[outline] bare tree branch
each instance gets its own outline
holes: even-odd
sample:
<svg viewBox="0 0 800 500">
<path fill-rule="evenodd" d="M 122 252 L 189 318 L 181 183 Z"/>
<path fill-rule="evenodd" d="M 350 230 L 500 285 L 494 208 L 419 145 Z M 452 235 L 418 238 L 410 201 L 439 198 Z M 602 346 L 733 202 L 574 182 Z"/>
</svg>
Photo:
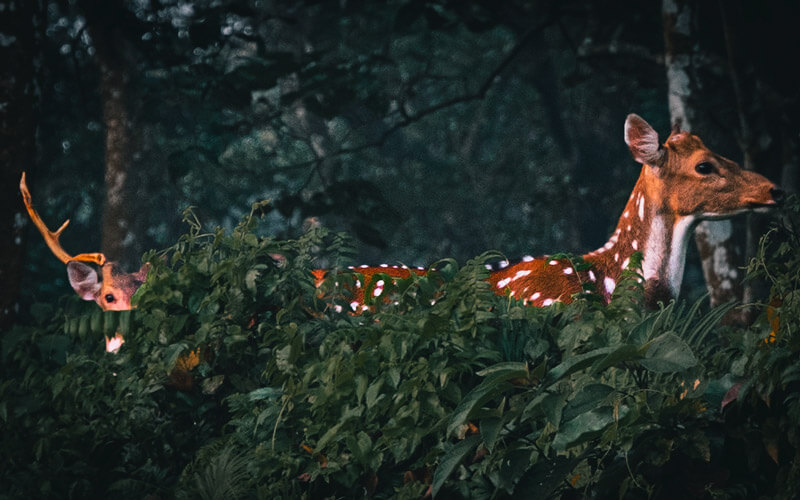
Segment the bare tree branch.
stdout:
<svg viewBox="0 0 800 500">
<path fill-rule="evenodd" d="M 308 167 L 317 164 L 321 161 L 328 160 L 350 154 L 361 152 L 368 149 L 382 146 L 390 136 L 399 130 L 419 121 L 428 116 L 456 105 L 484 99 L 495 83 L 497 79 L 509 66 L 531 40 L 550 24 L 550 19 L 533 28 L 522 35 L 516 44 L 482 82 L 478 89 L 474 92 L 453 97 L 432 105 L 414 114 L 408 114 L 404 108 L 400 113 L 401 119 L 384 130 L 376 140 L 356 146 L 339 149 L 323 157 L 319 157 L 306 161 L 278 167 L 270 170 L 275 173 L 294 170 Z"/>
</svg>

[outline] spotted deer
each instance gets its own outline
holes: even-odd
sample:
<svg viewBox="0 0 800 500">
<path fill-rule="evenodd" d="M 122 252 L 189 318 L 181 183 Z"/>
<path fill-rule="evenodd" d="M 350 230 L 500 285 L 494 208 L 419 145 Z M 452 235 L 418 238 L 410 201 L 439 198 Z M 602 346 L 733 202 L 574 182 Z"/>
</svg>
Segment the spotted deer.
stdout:
<svg viewBox="0 0 800 500">
<path fill-rule="evenodd" d="M 602 247 L 581 256 L 592 267 L 580 272 L 567 259 L 529 258 L 491 274 L 489 281 L 498 293 L 507 293 L 535 306 L 547 306 L 556 301 L 570 302 L 572 295 L 581 291 L 583 283 L 592 283 L 605 302 L 609 301 L 623 270 L 628 266 L 631 255 L 637 251 L 643 253 L 642 272 L 645 282 L 645 300 L 650 305 L 677 297 L 682 283 L 687 247 L 695 226 L 699 221 L 727 218 L 750 211 L 763 211 L 776 206 L 782 196 L 781 190 L 762 175 L 742 169 L 738 164 L 709 150 L 697 136 L 675 127 L 664 143 L 660 144 L 657 132 L 641 117 L 630 113 L 624 123 L 624 137 L 634 160 L 642 165 L 641 172 L 617 225 L 609 240 Z"/>
<path fill-rule="evenodd" d="M 675 127 L 664 143 L 660 144 L 657 132 L 641 117 L 631 113 L 625 121 L 624 137 L 635 161 L 642 164 L 641 172 L 613 234 L 603 246 L 582 256 L 583 261 L 591 266 L 578 270 L 570 259 L 543 257 L 525 257 L 517 264 L 503 262 L 489 273 L 488 281 L 497 294 L 511 296 L 530 306 L 545 307 L 557 301 L 568 303 L 576 293 L 583 291 L 585 283 L 593 283 L 595 291 L 607 304 L 633 253 L 641 251 L 646 302 L 651 305 L 677 296 L 682 282 L 687 247 L 694 226 L 701 220 L 726 218 L 750 211 L 762 211 L 775 207 L 782 197 L 781 190 L 761 174 L 744 170 L 736 163 L 709 150 L 697 136 Z M 58 240 L 68 221 L 55 232 L 49 231 L 33 208 L 23 173 L 20 186 L 28 213 L 53 253 L 66 264 L 70 283 L 80 298 L 94 301 L 105 310 L 130 310 L 132 296 L 145 280 L 148 268 L 147 263 L 136 273 L 122 273 L 100 253 L 82 254 L 72 257 L 63 250 Z M 425 275 L 426 269 L 383 265 L 350 267 L 358 275 L 349 305 L 352 312 L 357 314 L 367 310 L 363 294 L 368 290 L 377 297 L 383 293 L 385 279 L 404 279 L 412 274 Z M 324 280 L 327 270 L 316 270 L 312 273 L 318 285 Z M 81 262 L 89 262 L 101 266 L 102 281 L 92 267 Z"/>
<path fill-rule="evenodd" d="M 582 256 L 582 260 L 591 266 L 578 270 L 571 259 L 527 256 L 513 266 L 506 260 L 491 271 L 488 281 L 498 295 L 509 295 L 528 305 L 540 307 L 549 306 L 558 301 L 569 303 L 574 295 L 582 291 L 585 283 L 591 283 L 604 302 L 608 303 L 621 275 L 635 252 L 641 252 L 646 304 L 651 306 L 678 296 L 682 282 L 687 246 L 698 221 L 727 218 L 750 211 L 764 211 L 776 206 L 782 196 L 781 190 L 762 175 L 742 169 L 738 164 L 709 150 L 697 136 L 675 127 L 662 145 L 657 133 L 645 120 L 635 114 L 629 114 L 625 122 L 624 137 L 634 160 L 642 165 L 641 172 L 617 225 L 609 240 L 601 247 Z M 370 285 L 372 276 L 378 274 L 405 279 L 412 272 L 421 273 L 420 269 L 363 267 L 353 269 L 365 277 L 355 284 L 367 286 L 377 295 L 384 284 Z M 356 312 L 363 309 L 363 290 L 357 290 L 350 306 Z M 325 274 L 321 272 L 317 275 L 318 281 Z"/>
</svg>

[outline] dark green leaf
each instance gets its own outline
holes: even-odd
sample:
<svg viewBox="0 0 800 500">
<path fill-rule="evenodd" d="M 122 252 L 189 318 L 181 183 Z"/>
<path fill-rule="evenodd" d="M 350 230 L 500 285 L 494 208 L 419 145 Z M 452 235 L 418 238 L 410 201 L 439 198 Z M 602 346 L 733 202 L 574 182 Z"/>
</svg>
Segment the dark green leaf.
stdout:
<svg viewBox="0 0 800 500">
<path fill-rule="evenodd" d="M 481 441 L 480 435 L 472 435 L 449 448 L 440 459 L 433 476 L 432 485 L 432 495 L 435 497 L 444 483 L 468 454 L 470 454 Z"/>
</svg>

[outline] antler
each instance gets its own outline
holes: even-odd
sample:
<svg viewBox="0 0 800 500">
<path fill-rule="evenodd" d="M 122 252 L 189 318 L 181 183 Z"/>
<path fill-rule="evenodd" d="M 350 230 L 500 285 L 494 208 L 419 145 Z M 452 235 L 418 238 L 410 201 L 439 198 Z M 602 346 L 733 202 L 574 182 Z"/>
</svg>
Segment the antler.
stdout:
<svg viewBox="0 0 800 500">
<path fill-rule="evenodd" d="M 103 253 L 85 253 L 74 256 L 70 256 L 62 247 L 59 241 L 60 235 L 69 223 L 69 218 L 64 222 L 59 229 L 54 232 L 50 231 L 39 215 L 32 206 L 32 199 L 25 180 L 25 174 L 23 171 L 20 183 L 20 189 L 25 206 L 33 222 L 42 235 L 47 245 L 56 257 L 65 264 L 71 261 L 76 261 L 91 262 L 101 266 L 105 263 L 106 259 Z"/>
</svg>

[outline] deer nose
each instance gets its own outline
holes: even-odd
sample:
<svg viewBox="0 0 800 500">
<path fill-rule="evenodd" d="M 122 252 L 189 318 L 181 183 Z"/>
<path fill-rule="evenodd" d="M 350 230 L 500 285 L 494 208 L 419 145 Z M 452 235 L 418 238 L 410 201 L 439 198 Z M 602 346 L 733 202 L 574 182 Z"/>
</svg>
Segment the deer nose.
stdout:
<svg viewBox="0 0 800 500">
<path fill-rule="evenodd" d="M 775 186 L 770 189 L 770 194 L 774 202 L 779 204 L 780 203 L 784 200 L 785 196 L 785 192 L 783 190 L 776 186 Z"/>
</svg>

